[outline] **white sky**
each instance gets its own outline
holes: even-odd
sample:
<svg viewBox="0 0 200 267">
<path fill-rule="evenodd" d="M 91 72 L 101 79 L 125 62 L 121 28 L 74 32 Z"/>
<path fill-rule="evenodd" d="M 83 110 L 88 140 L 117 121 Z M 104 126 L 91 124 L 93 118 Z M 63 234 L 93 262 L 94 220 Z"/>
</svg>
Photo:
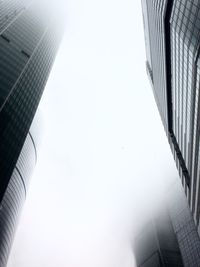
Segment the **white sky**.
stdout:
<svg viewBox="0 0 200 267">
<path fill-rule="evenodd" d="M 138 214 L 143 206 L 147 206 L 146 211 L 159 200 L 162 178 L 176 177 L 177 174 L 172 157 L 146 74 L 142 17 L 140 0 L 68 0 L 66 4 L 67 22 L 67 29 L 43 97 L 40 107 L 42 114 L 42 140 L 38 154 L 38 163 L 34 173 L 26 203 L 22 215 L 8 266 L 10 267 L 134 267 L 134 261 L 130 242 L 134 228 L 139 220 Z"/>
</svg>

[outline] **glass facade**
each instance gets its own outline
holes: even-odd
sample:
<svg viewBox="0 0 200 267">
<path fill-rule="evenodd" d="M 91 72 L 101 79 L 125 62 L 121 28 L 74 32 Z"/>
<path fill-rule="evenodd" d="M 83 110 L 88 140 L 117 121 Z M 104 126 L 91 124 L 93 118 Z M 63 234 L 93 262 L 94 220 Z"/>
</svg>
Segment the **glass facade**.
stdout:
<svg viewBox="0 0 200 267">
<path fill-rule="evenodd" d="M 200 153 L 199 149 L 200 143 L 200 43 L 200 0 L 167 0 L 163 1 L 151 0 L 142 0 L 147 61 L 147 71 L 150 78 L 157 104 L 168 139 L 180 176 L 182 183 L 194 221 L 193 227 L 192 223 L 186 227 L 182 235 L 189 235 L 189 231 L 193 233 L 198 230 L 200 236 Z M 178 238 L 180 246 L 185 247 L 185 254 L 189 255 L 193 257 L 191 246 L 188 241 L 187 247 L 180 237 Z M 200 250 L 199 237 L 195 237 L 196 247 L 193 251 Z M 200 261 L 197 253 L 195 256 L 197 265 L 185 265 L 188 266 L 200 266 Z"/>
<path fill-rule="evenodd" d="M 180 249 L 184 266 L 195 267 L 200 265 L 200 239 L 198 234 L 197 229 L 195 224 L 185 196 L 184 191 L 178 179 L 172 184 L 171 184 L 169 189 L 167 193 L 167 206 L 173 227 Z"/>
<path fill-rule="evenodd" d="M 200 1 L 174 1 L 173 10 L 171 17 L 171 40 L 172 48 L 171 52 L 172 70 L 172 89 L 173 121 L 173 131 L 177 141 L 190 177 L 187 193 L 190 206 L 196 222 L 199 225 L 199 215 L 200 217 L 198 202 L 199 171 L 199 110 L 199 76 L 200 72 L 198 64 L 199 55 L 200 33 Z"/>
<path fill-rule="evenodd" d="M 147 71 L 151 80 L 153 86 L 153 90 L 154 94 L 164 126 L 167 131 L 168 127 L 168 121 L 167 106 L 162 104 L 167 102 L 167 91 L 166 74 L 165 76 L 166 70 L 166 64 L 164 54 L 165 56 L 165 46 L 164 23 L 164 15 L 166 8 L 166 0 L 153 0 L 145 1 L 147 0 L 142 0 L 143 12 L 143 16 L 145 31 L 146 48 L 147 60 Z"/>
<path fill-rule="evenodd" d="M 32 133 L 34 125 L 32 125 L 30 130 L 27 136 L 21 152 L 5 192 L 3 198 L 1 202 L 0 217 L 0 266 L 6 266 L 6 265 L 14 236 L 15 231 L 16 227 L 18 221 L 22 206 L 25 200 L 29 181 L 31 174 L 36 163 L 36 153 L 35 138 Z"/>
<path fill-rule="evenodd" d="M 188 201 L 190 207 L 196 224 L 199 225 L 200 217 L 199 195 L 200 187 L 199 177 L 200 173 L 200 162 L 199 155 L 200 135 L 199 133 L 200 127 L 199 123 L 200 119 L 200 94 L 199 96 L 200 68 L 199 54 L 200 48 L 200 1 L 195 0 L 191 1 L 185 0 L 163 1 L 149 0 L 151 1 L 142 0 L 144 22 L 147 58 L 147 70 L 152 82 L 153 89 L 161 116 L 180 175 Z"/>
<path fill-rule="evenodd" d="M 134 254 L 136 259 L 137 267 L 183 267 L 182 257 L 180 251 L 179 247 L 173 227 L 171 223 L 170 217 L 165 208 L 164 208 L 162 212 L 159 216 L 152 214 L 152 218 L 147 221 L 144 225 L 141 230 L 134 239 Z"/>
<path fill-rule="evenodd" d="M 145 211 L 145 220 L 144 218 L 135 232 L 133 240 L 133 250 L 138 267 L 153 267 L 158 266 L 167 267 L 178 266 L 195 267 L 200 265 L 200 239 L 185 196 L 185 193 L 178 178 L 168 183 L 167 190 L 162 194 L 166 194 L 162 202 L 161 208 L 157 210 L 151 210 L 151 214 L 147 216 Z"/>
<path fill-rule="evenodd" d="M 49 8 L 41 5 L 39 1 L 25 0 L 8 0 L 4 1 L 0 1 L 0 141 L 0 235 L 0 266 L 4 267 L 6 264 L 21 207 L 24 201 L 31 171 L 36 162 L 37 154 L 34 133 L 30 128 L 32 123 L 55 57 L 62 36 L 63 26 L 57 27 L 57 21 L 54 14 L 50 12 Z"/>
</svg>

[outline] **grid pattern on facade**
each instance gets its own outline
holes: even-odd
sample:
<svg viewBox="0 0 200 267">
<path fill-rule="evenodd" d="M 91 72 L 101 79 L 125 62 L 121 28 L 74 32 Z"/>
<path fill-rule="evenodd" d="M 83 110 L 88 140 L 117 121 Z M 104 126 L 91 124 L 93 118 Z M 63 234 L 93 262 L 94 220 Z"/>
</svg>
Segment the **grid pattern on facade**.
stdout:
<svg viewBox="0 0 200 267">
<path fill-rule="evenodd" d="M 199 92 L 200 88 L 200 65 L 198 64 L 197 65 L 196 86 L 195 104 L 194 125 L 193 152 L 194 154 L 195 151 L 195 155 L 193 154 L 194 158 L 194 162 L 193 164 L 194 168 L 193 177 L 194 175 L 193 183 L 192 192 L 190 201 L 192 201 L 192 204 L 194 216 L 196 223 L 199 224 L 200 220 L 200 169 L 200 148 L 199 150 L 200 142 L 200 134 L 199 136 L 200 128 L 200 110 L 199 106 L 200 102 L 200 96 Z M 199 61 L 200 60 L 198 57 L 198 63 Z"/>
<path fill-rule="evenodd" d="M 27 8 L 31 1 L 32 0 L 7 0 L 5 1 L 1 0 L 0 3 L 0 34 L 3 29 L 4 29 L 13 21 Z"/>
<path fill-rule="evenodd" d="M 162 214 L 156 215 L 152 215 L 152 218 L 147 221 L 137 235 L 134 240 L 134 251 L 136 262 L 138 267 L 152 267 L 156 266 L 163 267 L 183 267 L 183 263 L 182 261 L 180 252 L 175 233 L 172 226 L 170 218 L 164 206 Z"/>
<path fill-rule="evenodd" d="M 176 182 L 172 184 L 168 193 L 167 194 L 167 198 L 168 208 L 172 223 L 174 230 L 176 234 L 179 245 L 183 260 L 185 266 L 195 267 L 199 265 L 200 261 L 200 241 L 195 224 L 186 199 L 184 193 L 183 189 L 180 185 L 180 181 L 177 180 Z"/>
<path fill-rule="evenodd" d="M 200 266 L 200 241 L 197 232 L 197 226 L 200 234 L 200 146 L 200 71 L 200 0 L 174 0 L 172 1 L 167 1 L 167 5 L 166 9 L 170 11 L 169 17 L 165 17 L 165 29 L 166 65 L 165 73 L 167 84 L 167 99 L 171 98 L 171 112 L 169 112 L 170 107 L 164 99 L 162 104 L 168 108 L 168 128 L 166 130 L 170 144 L 187 198 L 192 215 L 184 207 L 185 203 L 174 203 L 174 207 L 170 209 L 174 229 L 177 236 L 184 260 L 186 266 Z M 152 9 L 157 9 L 156 1 L 146 1 L 146 5 L 149 7 L 146 13 L 147 18 L 146 22 L 150 23 L 149 28 L 156 28 L 157 16 L 152 13 Z M 152 71 L 153 83 L 153 89 L 162 91 L 166 83 L 164 83 L 158 71 Z M 153 42 L 145 43 L 151 47 L 146 49 L 151 51 L 151 64 L 157 64 L 157 60 L 152 58 L 156 58 L 161 54 L 152 53 L 155 47 Z M 161 82 L 161 88 L 155 86 L 154 80 L 160 78 Z M 162 35 L 154 37 L 156 30 L 152 30 L 152 39 L 158 38 L 162 39 Z M 146 69 L 154 69 L 149 63 Z M 161 11 L 159 17 L 166 16 Z M 162 122 L 165 118 L 161 111 Z M 169 5 L 171 5 L 171 9 L 168 9 Z M 165 60 L 164 55 L 161 60 Z M 172 121 L 170 126 L 169 120 Z M 169 25 L 169 30 L 166 26 Z"/>
<path fill-rule="evenodd" d="M 200 183 L 199 179 L 200 171 L 200 153 L 199 149 L 200 143 L 200 96 L 199 92 L 200 88 L 200 66 L 199 62 L 200 54 L 200 0 L 194 0 L 152 1 L 147 1 L 143 0 L 143 9 L 144 23 L 149 25 L 145 27 L 146 44 L 147 48 L 147 68 L 153 87 L 154 94 L 157 102 L 161 117 L 163 122 L 182 182 L 195 222 L 198 225 L 200 221 Z M 168 17 L 167 10 L 171 11 Z M 166 26 L 169 25 L 169 30 Z M 168 117 L 168 124 L 166 123 Z"/>
<path fill-rule="evenodd" d="M 0 42 L 0 93 L 0 107 L 5 101 L 10 92 L 17 81 L 22 72 L 29 60 L 29 58 L 37 47 L 47 27 L 47 20 L 46 23 L 42 17 L 42 12 L 36 5 L 32 5 L 27 9 L 13 22 L 9 26 L 9 27 L 3 30 L 1 35 Z"/>
<path fill-rule="evenodd" d="M 13 238 L 15 229 L 21 208 L 21 206 L 25 199 L 25 193 L 23 183 L 19 174 L 15 168 L 9 184 L 7 188 L 4 196 L 0 206 L 0 266 L 6 266 L 7 261 Z"/>
<path fill-rule="evenodd" d="M 186 166 L 191 178 L 190 185 L 189 201 L 192 212 L 197 211 L 196 202 L 196 191 L 199 148 L 199 71 L 197 67 L 197 58 L 200 40 L 200 20 L 199 1 L 180 1 L 176 0 L 174 3 L 171 19 L 171 44 L 172 48 L 171 53 L 172 77 L 172 95 L 173 117 L 173 131 Z M 194 216 L 196 221 L 198 221 L 197 212 Z"/>
<path fill-rule="evenodd" d="M 28 135 L 23 146 L 22 150 L 14 170 L 5 193 L 2 201 L 0 205 L 0 266 L 6 266 L 6 264 L 14 235 L 22 206 L 25 200 L 26 193 L 28 186 L 28 182 L 32 171 L 35 165 L 35 152 L 34 154 L 35 149 L 32 140 L 29 135 Z M 32 131 L 33 127 L 32 125 L 30 131 Z"/>
<path fill-rule="evenodd" d="M 166 73 L 165 50 L 165 46 L 164 23 L 164 15 L 166 10 L 167 0 L 151 0 L 147 1 L 143 0 L 143 13 L 144 21 L 148 30 L 146 33 L 147 46 L 149 42 L 150 48 L 148 54 L 149 54 L 148 63 L 149 68 L 148 69 L 150 77 L 153 77 L 153 90 L 155 97 L 164 126 L 167 131 L 168 128 L 168 122 L 167 105 L 163 104 L 167 102 L 166 83 L 166 78 L 165 71 Z"/>
<path fill-rule="evenodd" d="M 53 24 L 49 23 L 47 29 L 44 22 L 42 19 L 41 25 L 37 26 L 38 22 L 38 16 L 34 17 L 32 7 L 31 10 L 23 13 L 21 17 L 16 22 L 15 26 L 11 24 L 6 33 L 12 42 L 6 44 L 6 49 L 17 50 L 17 53 L 21 55 L 17 57 L 16 54 L 12 57 L 12 53 L 7 55 L 7 61 L 1 60 L 2 64 L 6 65 L 7 68 L 14 68 L 8 72 L 14 76 L 10 79 L 5 72 L 4 65 L 0 70 L 1 77 L 5 80 L 6 85 L 5 87 L 6 93 L 2 95 L 3 100 L 0 115 L 0 137 L 1 141 L 0 146 L 0 161 L 1 175 L 0 179 L 1 183 L 0 196 L 2 198 L 13 169 L 19 156 L 20 152 L 29 130 L 30 126 L 38 105 L 50 71 L 59 43 L 61 34 L 55 31 Z M 24 24 L 29 18 L 31 22 L 27 22 L 25 27 L 28 46 L 24 45 L 23 46 L 30 55 L 30 58 L 25 57 L 17 48 L 22 45 L 18 38 L 18 30 L 21 24 Z M 31 38 L 34 38 L 33 45 L 28 48 Z M 1 51 L 0 56 L 4 56 L 4 51 Z M 15 66 L 20 66 L 17 72 L 16 71 Z M 24 38 L 23 43 L 27 42 Z"/>
<path fill-rule="evenodd" d="M 0 179 L 0 266 L 5 267 L 7 261 L 20 211 L 25 198 L 31 172 L 37 160 L 37 155 L 35 137 L 35 131 L 30 132 L 30 128 L 34 117 L 54 60 L 61 39 L 63 28 L 57 29 L 57 25 L 55 26 L 54 16 L 48 15 L 48 9 L 44 10 L 42 6 L 38 6 L 35 1 L 25 0 L 8 0 L 6 1 L 0 1 L 0 141 L 0 168 L 1 172 Z"/>
</svg>

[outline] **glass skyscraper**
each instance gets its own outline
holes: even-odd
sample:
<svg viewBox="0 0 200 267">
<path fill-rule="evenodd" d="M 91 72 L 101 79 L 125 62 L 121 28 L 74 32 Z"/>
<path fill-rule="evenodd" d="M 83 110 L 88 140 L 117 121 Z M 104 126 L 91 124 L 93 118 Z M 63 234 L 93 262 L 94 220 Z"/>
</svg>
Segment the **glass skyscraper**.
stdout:
<svg viewBox="0 0 200 267">
<path fill-rule="evenodd" d="M 163 193 L 163 199 L 159 201 L 159 207 L 148 208 L 149 214 L 146 214 L 146 211 L 140 211 L 140 220 L 136 229 L 133 235 L 133 251 L 135 256 L 137 267 L 193 267 L 200 266 L 200 239 L 193 219 L 186 199 L 185 194 L 178 177 L 174 178 L 166 184 L 166 188 Z"/>
<path fill-rule="evenodd" d="M 37 155 L 36 144 L 34 132 L 34 126 L 31 127 L 41 97 L 53 63 L 62 35 L 62 27 L 57 27 L 57 20 L 58 14 L 54 15 L 47 6 L 40 4 L 41 1 L 21 0 L 7 0 L 5 1 L 0 1 L 0 266 L 4 267 L 7 261 L 16 225 L 21 207 L 25 199 L 30 172 L 36 161 Z"/>
<path fill-rule="evenodd" d="M 184 267 L 183 263 L 178 242 L 172 224 L 171 220 L 166 208 L 164 207 L 162 211 L 159 215 L 152 214 L 152 217 L 147 220 L 143 223 L 141 229 L 137 233 L 137 234 L 134 238 L 134 251 L 137 267 Z"/>
<path fill-rule="evenodd" d="M 178 202 L 174 201 L 169 211 L 180 249 L 183 259 L 184 266 L 200 266 L 200 242 L 197 230 L 200 236 L 200 128 L 200 96 L 199 92 L 200 82 L 200 0 L 142 0 L 142 3 L 147 60 L 146 67 L 157 105 L 165 130 L 180 176 L 184 191 L 189 205 L 190 211 L 182 204 L 184 197 L 177 198 Z"/>
<path fill-rule="evenodd" d="M 200 49 L 200 1 L 176 0 L 172 1 L 162 0 L 142 0 L 145 34 L 147 61 L 146 65 L 158 107 L 180 175 L 188 201 L 191 210 L 196 224 L 199 228 L 200 216 L 200 153 L 199 148 L 200 130 L 200 98 L 199 94 L 200 74 L 200 59 L 199 55 Z"/>
</svg>

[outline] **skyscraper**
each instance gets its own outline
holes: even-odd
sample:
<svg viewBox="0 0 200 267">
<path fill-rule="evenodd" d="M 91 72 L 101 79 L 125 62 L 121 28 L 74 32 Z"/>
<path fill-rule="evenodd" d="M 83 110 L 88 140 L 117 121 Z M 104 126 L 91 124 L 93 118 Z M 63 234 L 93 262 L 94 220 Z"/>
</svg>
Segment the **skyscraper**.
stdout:
<svg viewBox="0 0 200 267">
<path fill-rule="evenodd" d="M 134 253 L 136 261 L 137 267 L 184 267 L 183 263 L 182 258 L 179 247 L 173 227 L 170 218 L 167 211 L 164 206 L 161 214 L 157 215 L 152 214 L 152 218 L 148 218 L 145 223 L 143 223 L 141 228 L 138 232 L 136 237 L 134 239 Z"/>
<path fill-rule="evenodd" d="M 200 77 L 200 1 L 196 0 L 191 1 L 185 0 L 174 0 L 170 1 L 164 0 L 142 0 L 145 35 L 147 61 L 146 65 L 157 104 L 162 120 L 176 163 L 194 220 L 200 235 L 200 152 L 199 148 L 200 142 L 200 97 L 199 93 Z"/>
<path fill-rule="evenodd" d="M 4 267 L 7 261 L 20 209 L 24 201 L 27 189 L 29 173 L 36 160 L 37 154 L 35 140 L 32 128 L 30 129 L 32 123 L 56 54 L 61 38 L 62 30 L 56 26 L 58 14 L 53 15 L 48 7 L 40 3 L 42 1 L 18 0 L 8 0 L 6 1 L 0 1 L 0 266 Z"/>
<path fill-rule="evenodd" d="M 200 1 L 193 0 L 189 1 L 183 0 L 142 0 L 144 26 L 146 50 L 146 68 L 151 83 L 158 108 L 165 130 L 180 176 L 183 187 L 188 203 L 190 209 L 190 213 L 178 185 L 173 185 L 168 193 L 169 196 L 173 196 L 169 201 L 169 213 L 174 231 L 181 253 L 184 266 L 200 266 L 200 240 L 196 230 L 200 234 L 200 153 L 199 149 L 200 133 L 200 97 L 199 93 L 200 75 L 200 5 Z"/>
<path fill-rule="evenodd" d="M 193 219 L 186 199 L 185 194 L 178 177 L 171 177 L 171 181 L 167 181 L 165 189 L 162 193 L 163 198 L 159 200 L 159 206 L 148 207 L 148 215 L 146 209 L 143 212 L 140 208 L 140 213 L 138 217 L 140 217 L 137 227 L 133 235 L 133 251 L 135 256 L 137 267 L 183 267 L 181 266 L 192 267 L 200 266 L 200 239 Z"/>
</svg>

